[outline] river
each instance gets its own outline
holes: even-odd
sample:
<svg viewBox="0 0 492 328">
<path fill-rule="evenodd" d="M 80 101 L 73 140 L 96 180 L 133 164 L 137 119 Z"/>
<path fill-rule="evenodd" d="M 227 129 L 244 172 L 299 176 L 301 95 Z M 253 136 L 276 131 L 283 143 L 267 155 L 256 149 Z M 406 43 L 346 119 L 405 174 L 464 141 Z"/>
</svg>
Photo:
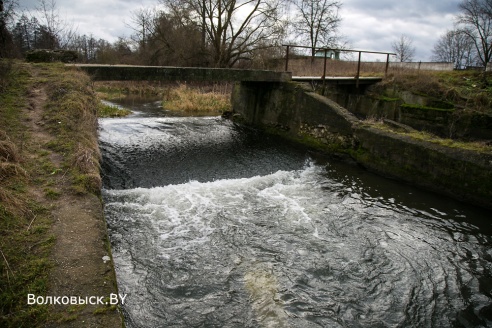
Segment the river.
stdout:
<svg viewBox="0 0 492 328">
<path fill-rule="evenodd" d="M 218 117 L 177 117 L 158 108 L 159 102 L 134 100 L 130 103 L 118 102 L 136 112 L 130 118 L 100 119 L 100 146 L 102 151 L 103 197 L 119 291 L 128 295 L 122 308 L 127 327 L 443 327 L 492 327 L 492 226 L 488 212 L 457 201 L 374 175 L 358 167 L 315 156 L 282 140 Z"/>
</svg>

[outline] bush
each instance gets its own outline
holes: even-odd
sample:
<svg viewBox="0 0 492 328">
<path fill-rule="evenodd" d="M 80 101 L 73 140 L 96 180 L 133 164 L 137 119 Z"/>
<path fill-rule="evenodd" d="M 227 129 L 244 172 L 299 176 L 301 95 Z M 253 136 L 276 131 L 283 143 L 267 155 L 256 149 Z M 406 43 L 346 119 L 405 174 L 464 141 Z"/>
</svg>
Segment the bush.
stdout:
<svg viewBox="0 0 492 328">
<path fill-rule="evenodd" d="M 26 60 L 29 62 L 61 62 L 68 63 L 76 61 L 78 58 L 77 52 L 68 50 L 56 50 L 39 49 L 31 51 L 26 53 Z"/>
</svg>

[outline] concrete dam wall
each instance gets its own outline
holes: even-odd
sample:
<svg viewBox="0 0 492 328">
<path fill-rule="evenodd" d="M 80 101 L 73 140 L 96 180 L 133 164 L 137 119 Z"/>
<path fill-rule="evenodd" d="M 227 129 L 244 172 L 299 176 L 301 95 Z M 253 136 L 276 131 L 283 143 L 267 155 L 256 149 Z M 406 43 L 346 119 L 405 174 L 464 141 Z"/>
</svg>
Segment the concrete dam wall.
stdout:
<svg viewBox="0 0 492 328">
<path fill-rule="evenodd" d="M 452 148 L 426 141 L 419 140 L 383 129 L 376 128 L 359 120 L 346 109 L 335 102 L 315 93 L 306 85 L 293 82 L 264 83 L 258 82 L 241 82 L 236 85 L 232 95 L 234 118 L 247 124 L 254 125 L 325 152 L 347 155 L 363 166 L 380 174 L 413 184 L 488 208 L 492 208 L 492 155 L 464 149 Z"/>
</svg>

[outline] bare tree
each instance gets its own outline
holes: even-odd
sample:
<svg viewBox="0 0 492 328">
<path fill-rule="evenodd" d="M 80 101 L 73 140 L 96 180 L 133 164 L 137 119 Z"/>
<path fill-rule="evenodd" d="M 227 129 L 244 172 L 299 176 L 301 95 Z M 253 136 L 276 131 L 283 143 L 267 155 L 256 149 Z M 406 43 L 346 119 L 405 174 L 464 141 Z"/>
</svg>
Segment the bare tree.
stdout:
<svg viewBox="0 0 492 328">
<path fill-rule="evenodd" d="M 37 0 L 39 1 L 37 9 L 40 15 L 41 24 L 45 27 L 48 34 L 54 36 L 52 43 L 48 45 L 51 50 L 57 47 L 65 48 L 68 44 L 72 42 L 76 35 L 75 29 L 66 21 L 61 18 L 58 10 L 57 5 L 55 0 Z"/>
<path fill-rule="evenodd" d="M 458 5 L 461 12 L 456 21 L 461 25 L 461 32 L 467 35 L 473 42 L 477 52 L 478 57 L 481 63 L 486 68 L 492 57 L 492 0 L 464 0 Z"/>
<path fill-rule="evenodd" d="M 449 62 L 454 63 L 454 68 L 459 69 L 471 65 L 476 55 L 473 40 L 466 34 L 459 30 L 450 30 L 443 34 L 439 39 L 434 46 L 432 61 Z"/>
<path fill-rule="evenodd" d="M 89 62 L 96 62 L 97 58 L 98 42 L 91 33 L 89 36 L 85 35 L 78 36 L 71 42 L 68 48 L 71 50 L 75 51 L 79 54 L 78 56 L 79 60 L 86 63 Z"/>
<path fill-rule="evenodd" d="M 250 59 L 252 52 L 262 46 L 279 32 L 278 16 L 279 0 L 160 0 L 170 8 L 172 13 L 187 12 L 192 23 L 200 26 L 202 31 L 203 50 L 209 52 L 213 65 L 219 67 L 233 67 L 238 61 Z"/>
<path fill-rule="evenodd" d="M 170 13 L 163 11 L 148 9 L 142 9 L 133 13 L 132 22 L 130 26 L 135 32 L 131 39 L 136 43 L 137 50 L 137 54 L 141 63 L 149 65 L 166 65 L 189 66 L 198 66 L 203 62 L 204 56 L 201 45 L 201 39 L 202 35 L 200 25 L 192 19 L 190 13 L 182 8 L 176 8 Z"/>
<path fill-rule="evenodd" d="M 294 4 L 296 11 L 296 18 L 293 23 L 297 36 L 301 39 L 307 39 L 312 50 L 311 56 L 314 56 L 317 47 L 321 46 L 326 47 L 332 47 L 336 45 L 337 41 L 336 33 L 341 21 L 339 14 L 339 10 L 342 5 L 340 1 L 326 0 L 290 0 Z"/>
<path fill-rule="evenodd" d="M 137 42 L 141 50 L 145 51 L 146 45 L 150 37 L 154 35 L 157 22 L 160 13 L 158 10 L 150 8 L 142 8 L 132 12 L 131 23 L 127 24 L 133 29 L 135 33 L 132 37 L 133 41 Z"/>
<path fill-rule="evenodd" d="M 403 34 L 402 34 L 398 40 L 393 42 L 392 45 L 393 50 L 396 54 L 396 57 L 398 61 L 403 62 L 408 62 L 412 61 L 415 53 L 415 46 L 414 48 L 412 39 L 407 36 Z"/>
</svg>

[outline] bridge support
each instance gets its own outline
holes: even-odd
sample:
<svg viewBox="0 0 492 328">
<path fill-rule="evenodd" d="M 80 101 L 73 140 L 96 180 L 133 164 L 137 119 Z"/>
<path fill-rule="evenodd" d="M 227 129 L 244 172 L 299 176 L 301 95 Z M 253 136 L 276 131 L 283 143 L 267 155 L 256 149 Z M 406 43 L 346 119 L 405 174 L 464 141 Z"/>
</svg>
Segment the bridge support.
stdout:
<svg viewBox="0 0 492 328">
<path fill-rule="evenodd" d="M 309 131 L 317 127 L 323 127 L 323 142 L 338 147 L 351 147 L 352 142 L 348 140 L 353 137 L 352 126 L 358 122 L 357 118 L 347 110 L 333 101 L 314 92 L 305 85 L 301 83 L 290 82 L 286 83 L 268 83 L 242 82 L 236 84 L 232 95 L 233 111 L 243 119 L 245 123 L 278 129 L 294 137 L 304 133 L 309 135 Z"/>
</svg>

